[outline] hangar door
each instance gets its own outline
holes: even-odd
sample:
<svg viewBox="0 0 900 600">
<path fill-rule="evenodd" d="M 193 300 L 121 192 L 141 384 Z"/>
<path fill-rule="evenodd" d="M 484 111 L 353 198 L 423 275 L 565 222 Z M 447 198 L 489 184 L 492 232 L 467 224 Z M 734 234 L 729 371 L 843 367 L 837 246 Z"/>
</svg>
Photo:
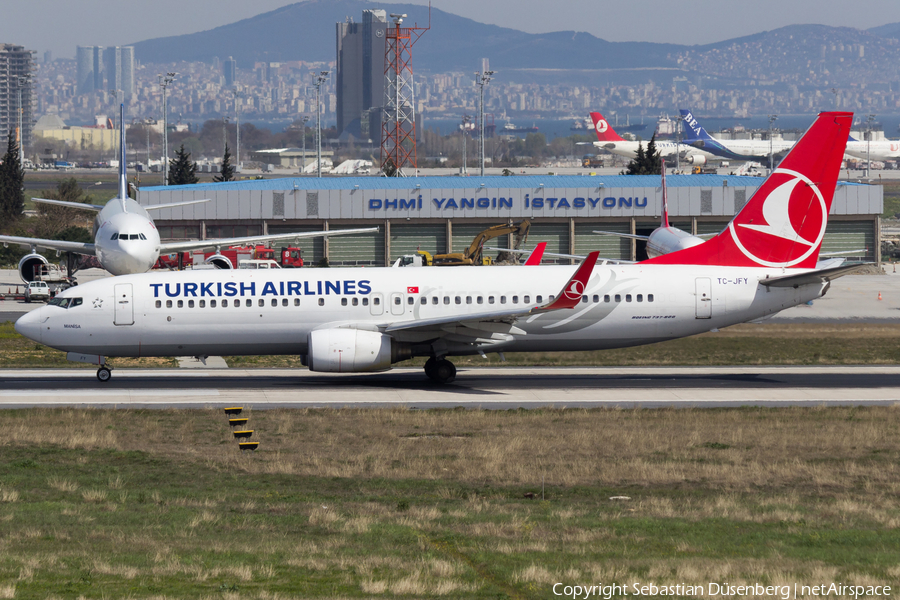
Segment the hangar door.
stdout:
<svg viewBox="0 0 900 600">
<path fill-rule="evenodd" d="M 373 266 L 384 266 L 384 233 L 382 227 L 379 231 L 362 234 L 346 235 L 331 237 L 328 241 L 328 256 L 329 264 L 335 266 L 343 265 L 348 266 L 360 265 Z M 343 225 L 329 227 L 332 230 L 361 228 L 360 225 Z"/>
<path fill-rule="evenodd" d="M 599 251 L 601 258 L 625 260 L 631 260 L 631 242 L 629 238 L 607 235 L 593 234 L 594 230 L 608 231 L 622 233 L 630 233 L 630 222 L 605 222 L 585 223 L 575 222 L 575 254 L 586 255 L 592 251 Z"/>
<path fill-rule="evenodd" d="M 863 257 L 867 261 L 875 261 L 875 240 L 874 223 L 870 221 L 836 221 L 830 220 L 827 225 L 820 253 L 825 254 L 836 252 L 846 252 L 848 256 Z"/>
<path fill-rule="evenodd" d="M 284 241 L 274 242 L 272 246 L 278 248 L 291 246 L 292 247 L 300 247 L 305 266 L 314 266 L 320 262 L 324 256 L 324 239 L 320 237 L 316 238 L 302 238 L 298 241 Z M 321 231 L 322 227 L 318 226 L 278 225 L 272 225 L 270 224 L 268 228 L 268 234 L 278 234 L 285 233 Z"/>
<path fill-rule="evenodd" d="M 421 224 L 401 225 L 391 222 L 390 259 L 391 263 L 401 256 L 406 255 L 414 255 L 420 249 L 433 254 L 442 254 L 446 252 L 447 244 L 446 225 L 442 223 L 436 224 Z"/>
<path fill-rule="evenodd" d="M 565 222 L 563 223 L 548 223 L 532 222 L 532 224 L 527 241 L 524 247 L 528 249 L 532 249 L 540 242 L 547 242 L 546 252 L 550 253 L 565 254 L 569 254 L 569 224 Z M 570 259 L 551 257 L 546 257 L 542 260 L 542 264 L 570 264 Z"/>
</svg>

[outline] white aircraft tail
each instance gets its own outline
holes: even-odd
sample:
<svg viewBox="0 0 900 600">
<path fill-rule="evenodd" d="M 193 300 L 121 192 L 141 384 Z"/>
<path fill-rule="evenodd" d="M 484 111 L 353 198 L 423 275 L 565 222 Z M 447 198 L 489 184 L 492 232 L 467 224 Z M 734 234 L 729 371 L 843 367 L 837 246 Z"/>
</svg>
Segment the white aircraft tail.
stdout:
<svg viewBox="0 0 900 600">
<path fill-rule="evenodd" d="M 118 184 L 119 182 L 118 196 L 122 203 L 123 211 L 127 211 L 127 204 L 124 200 L 128 198 L 128 188 L 126 172 L 126 163 L 125 159 L 126 153 L 126 141 L 124 115 L 125 117 L 124 102 L 120 106 L 120 116 L 119 120 L 120 132 L 119 167 L 119 175 Z"/>
</svg>

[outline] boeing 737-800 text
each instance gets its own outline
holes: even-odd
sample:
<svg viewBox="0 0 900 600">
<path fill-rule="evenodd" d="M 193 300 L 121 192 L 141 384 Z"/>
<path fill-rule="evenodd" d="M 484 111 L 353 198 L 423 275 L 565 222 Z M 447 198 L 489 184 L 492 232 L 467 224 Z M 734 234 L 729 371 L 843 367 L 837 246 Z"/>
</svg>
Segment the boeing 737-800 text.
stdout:
<svg viewBox="0 0 900 600">
<path fill-rule="evenodd" d="M 99 364 L 98 378 L 109 379 L 105 356 L 188 356 L 268 354 L 305 355 L 310 370 L 326 372 L 367 372 L 388 370 L 393 363 L 415 356 L 428 356 L 425 372 L 436 381 L 451 382 L 457 373 L 448 356 L 511 351 L 579 351 L 632 346 L 679 338 L 763 317 L 821 296 L 843 268 L 815 270 L 852 117 L 852 113 L 822 113 L 788 156 L 721 233 L 703 243 L 632 265 L 597 265 L 595 251 L 573 272 L 568 266 L 450 267 L 440 269 L 352 268 L 299 270 L 164 272 L 125 276 L 91 282 L 63 292 L 52 303 L 26 314 L 16 324 L 17 331 L 39 343 L 69 352 L 69 359 Z"/>
</svg>

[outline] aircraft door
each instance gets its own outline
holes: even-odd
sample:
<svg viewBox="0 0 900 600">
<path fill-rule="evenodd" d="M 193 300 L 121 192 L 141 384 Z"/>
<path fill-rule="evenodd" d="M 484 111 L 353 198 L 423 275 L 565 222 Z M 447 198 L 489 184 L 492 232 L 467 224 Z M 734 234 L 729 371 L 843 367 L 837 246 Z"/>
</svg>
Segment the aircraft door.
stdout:
<svg viewBox="0 0 900 600">
<path fill-rule="evenodd" d="M 712 306 L 711 283 L 710 278 L 698 278 L 695 280 L 696 292 L 696 319 L 710 319 L 712 315 Z"/>
<path fill-rule="evenodd" d="M 372 315 L 382 315 L 384 311 L 382 294 L 378 293 L 373 293 L 370 298 L 370 311 Z"/>
<path fill-rule="evenodd" d="M 118 326 L 133 325 L 134 319 L 132 284 L 116 284 L 114 287 L 114 299 L 115 305 L 114 324 Z"/>
<path fill-rule="evenodd" d="M 391 293 L 391 315 L 402 315 L 405 313 L 404 300 L 404 294 L 400 293 Z"/>
</svg>

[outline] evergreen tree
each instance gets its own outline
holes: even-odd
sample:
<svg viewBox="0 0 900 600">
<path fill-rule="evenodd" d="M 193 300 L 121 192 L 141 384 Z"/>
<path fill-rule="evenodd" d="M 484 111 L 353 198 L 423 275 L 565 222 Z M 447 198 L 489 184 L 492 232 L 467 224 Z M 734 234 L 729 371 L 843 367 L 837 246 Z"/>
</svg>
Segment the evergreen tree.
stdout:
<svg viewBox="0 0 900 600">
<path fill-rule="evenodd" d="M 660 154 L 655 145 L 655 133 L 648 144 L 646 152 L 644 150 L 643 145 L 639 143 L 636 158 L 629 163 L 625 174 L 634 175 L 661 174 L 661 159 Z"/>
<path fill-rule="evenodd" d="M 199 180 L 196 175 L 197 164 L 191 160 L 191 154 L 185 151 L 184 144 L 182 144 L 176 154 L 176 157 L 170 161 L 169 174 L 168 178 L 170 185 L 174 185 L 197 184 Z"/>
<path fill-rule="evenodd" d="M 21 218 L 24 210 L 24 173 L 20 166 L 18 145 L 11 130 L 8 137 L 8 144 L 6 153 L 2 157 L 0 167 L 0 217 L 4 225 L 13 224 Z"/>
<path fill-rule="evenodd" d="M 221 168 L 220 175 L 214 177 L 213 180 L 217 182 L 225 182 L 234 180 L 235 167 L 231 163 L 231 154 L 228 146 L 226 143 Z"/>
</svg>

